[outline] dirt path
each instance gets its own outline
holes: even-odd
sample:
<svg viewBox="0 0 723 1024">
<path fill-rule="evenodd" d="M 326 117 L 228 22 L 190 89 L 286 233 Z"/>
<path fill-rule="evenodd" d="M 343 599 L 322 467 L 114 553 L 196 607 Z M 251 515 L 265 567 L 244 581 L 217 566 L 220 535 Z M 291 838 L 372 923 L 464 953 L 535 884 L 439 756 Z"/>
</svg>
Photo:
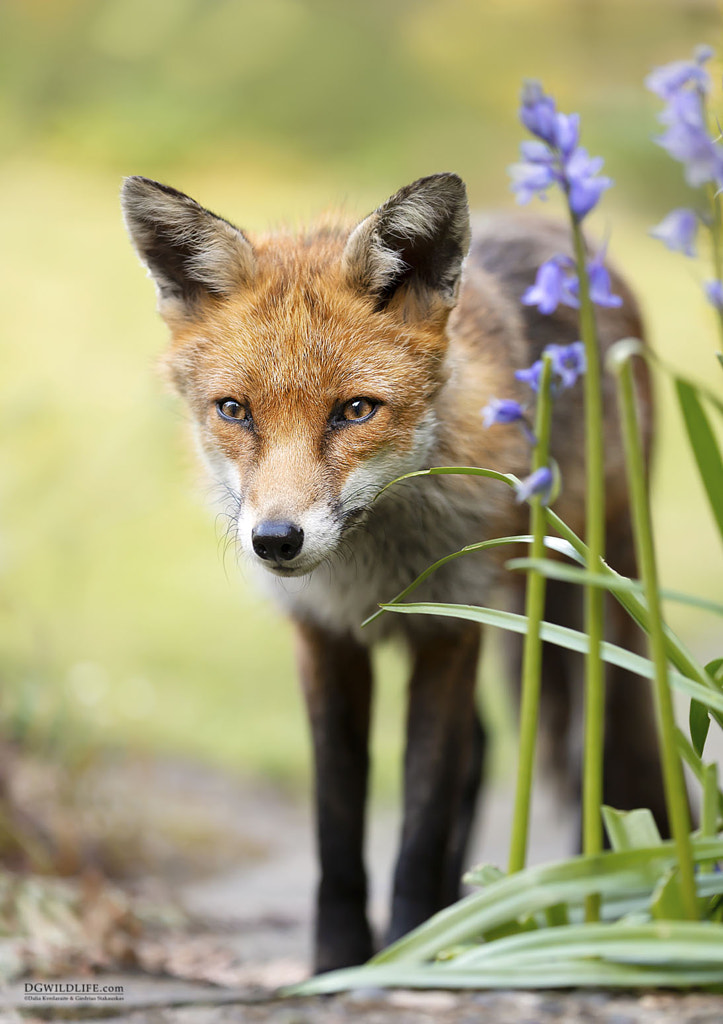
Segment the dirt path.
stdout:
<svg viewBox="0 0 723 1024">
<path fill-rule="evenodd" d="M 638 998 L 597 993 L 578 995 L 551 993 L 482 993 L 470 994 L 362 991 L 331 998 L 278 1000 L 273 990 L 306 976 L 310 959 L 311 911 L 316 872 L 309 806 L 266 784 L 251 784 L 184 763 L 156 762 L 126 766 L 124 773 L 112 772 L 105 782 L 105 800 L 124 806 L 132 800 L 150 832 L 156 831 L 157 852 L 174 895 L 184 906 L 193 924 L 159 947 L 159 964 L 177 977 L 108 973 L 92 978 L 96 982 L 123 986 L 123 1000 L 51 1003 L 46 999 L 30 1001 L 20 981 L 6 991 L 3 1021 L 49 1019 L 56 1011 L 66 1019 L 113 1019 L 125 1024 L 219 1024 L 266 1021 L 276 1024 L 329 1024 L 356 1019 L 375 1024 L 445 1024 L 460 1021 L 501 1024 L 599 1021 L 608 1024 L 653 1024 L 684 1021 L 722 1024 L 723 997 L 648 995 Z M 372 815 L 368 851 L 372 888 L 372 917 L 378 929 L 384 924 L 398 822 L 392 808 L 380 807 Z M 490 794 L 477 832 L 473 860 L 505 864 L 511 793 L 499 787 Z M 537 794 L 533 824 L 534 860 L 541 861 L 564 855 L 571 847 L 574 824 L 557 813 L 549 792 Z M 216 866 L 214 872 L 203 874 L 197 867 L 206 859 Z M 197 865 L 190 877 L 183 863 Z M 88 976 L 61 980 L 88 982 Z"/>
</svg>

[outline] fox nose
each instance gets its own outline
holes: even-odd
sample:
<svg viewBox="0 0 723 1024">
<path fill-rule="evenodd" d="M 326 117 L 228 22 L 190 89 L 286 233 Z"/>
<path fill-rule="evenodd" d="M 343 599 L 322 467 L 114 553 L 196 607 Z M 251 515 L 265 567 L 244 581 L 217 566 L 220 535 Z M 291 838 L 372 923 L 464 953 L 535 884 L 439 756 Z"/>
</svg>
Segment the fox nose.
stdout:
<svg viewBox="0 0 723 1024">
<path fill-rule="evenodd" d="M 302 529 L 287 521 L 264 521 L 252 530 L 252 545 L 255 552 L 261 559 L 280 562 L 292 560 L 302 548 L 304 535 Z"/>
</svg>

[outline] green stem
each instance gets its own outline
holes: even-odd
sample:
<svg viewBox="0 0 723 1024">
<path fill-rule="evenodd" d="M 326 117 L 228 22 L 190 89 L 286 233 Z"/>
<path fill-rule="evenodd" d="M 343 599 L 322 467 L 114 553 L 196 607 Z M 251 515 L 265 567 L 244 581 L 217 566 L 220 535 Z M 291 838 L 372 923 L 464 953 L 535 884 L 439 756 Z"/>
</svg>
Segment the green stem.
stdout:
<svg viewBox="0 0 723 1024">
<path fill-rule="evenodd" d="M 705 821 L 705 814 L 706 788 L 709 784 L 707 770 L 709 766 L 705 765 L 692 746 L 691 742 L 679 727 L 676 730 L 676 739 L 678 752 L 689 768 L 699 783 L 703 792 L 703 802 L 704 808 L 702 817 Z M 718 817 L 723 821 L 723 794 L 718 790 L 716 798 Z"/>
<path fill-rule="evenodd" d="M 715 185 L 709 184 L 706 189 L 708 196 L 711 218 L 710 228 L 711 232 L 713 264 L 715 276 L 718 281 L 723 281 L 723 246 L 720 199 Z M 721 340 L 721 349 L 723 352 L 723 310 L 717 309 L 716 314 Z"/>
<path fill-rule="evenodd" d="M 530 809 L 540 697 L 542 645 L 540 637 L 540 627 L 544 614 L 546 578 L 534 570 L 527 573 L 526 612 L 528 628 L 524 639 L 518 765 L 517 780 L 508 868 L 510 874 L 525 867 L 528 839 Z M 543 356 L 543 368 L 540 378 L 535 423 L 536 444 L 533 451 L 532 468 L 535 472 L 548 464 L 552 404 L 550 395 L 551 363 L 549 356 Z M 545 557 L 545 512 L 540 495 L 531 498 L 530 531 L 533 538 L 531 547 L 532 557 Z"/>
<path fill-rule="evenodd" d="M 579 281 L 580 325 L 586 356 L 585 391 L 586 514 L 586 540 L 589 551 L 588 570 L 600 571 L 604 555 L 605 519 L 602 399 L 600 358 L 594 311 L 589 292 L 585 245 L 580 226 L 576 218 L 571 214 L 574 249 Z M 585 590 L 585 629 L 589 638 L 589 650 L 586 656 L 583 782 L 583 852 L 589 855 L 601 852 L 603 837 L 601 809 L 603 801 L 603 767 L 605 704 L 604 667 L 600 652 L 604 628 L 604 592 L 599 588 L 588 586 Z M 586 902 L 586 921 L 599 920 L 599 898 L 592 896 Z"/>
<path fill-rule="evenodd" d="M 682 766 L 677 750 L 676 731 L 671 691 L 668 680 L 668 666 L 649 504 L 646 489 L 646 473 L 636 414 L 634 380 L 631 360 L 627 358 L 616 364 L 622 427 L 636 549 L 647 600 L 649 618 L 648 637 L 650 656 L 655 666 L 654 694 L 661 752 L 666 803 L 679 863 L 682 893 L 686 916 L 692 920 L 698 919 L 698 912 L 693 859 L 690 843 L 691 825 Z"/>
</svg>

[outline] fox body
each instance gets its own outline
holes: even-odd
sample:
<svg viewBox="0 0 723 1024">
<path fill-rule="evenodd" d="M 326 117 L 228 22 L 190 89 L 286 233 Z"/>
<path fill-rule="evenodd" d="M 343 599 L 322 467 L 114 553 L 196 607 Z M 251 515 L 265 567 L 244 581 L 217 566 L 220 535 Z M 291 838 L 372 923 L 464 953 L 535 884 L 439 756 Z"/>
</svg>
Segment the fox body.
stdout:
<svg viewBox="0 0 723 1024">
<path fill-rule="evenodd" d="M 362 630 L 361 622 L 436 560 L 472 542 L 526 532 L 526 515 L 504 483 L 460 475 L 413 478 L 379 491 L 403 474 L 432 466 L 475 465 L 523 476 L 529 469 L 529 444 L 515 426 L 482 427 L 481 408 L 494 396 L 528 401 L 513 371 L 533 363 L 547 343 L 577 340 L 576 315 L 564 307 L 548 318 L 518 301 L 544 259 L 567 249 L 566 232 L 551 223 L 505 216 L 470 222 L 464 185 L 456 175 L 440 173 L 406 186 L 356 226 L 327 220 L 306 231 L 251 238 L 181 193 L 143 178 L 128 178 L 123 189 L 124 214 L 135 248 L 156 283 L 160 311 L 173 336 L 166 369 L 192 412 L 201 450 L 233 513 L 238 545 L 262 583 L 295 622 L 298 659 L 313 734 L 321 879 L 317 902 L 316 967 L 321 970 L 362 962 L 372 953 L 363 852 L 371 678 L 369 647 L 383 635 L 401 633 L 411 652 L 403 827 L 388 938 L 395 939 L 456 898 L 484 759 L 484 730 L 476 714 L 474 692 L 480 641 L 478 627 L 459 619 L 387 613 Z M 616 668 L 608 677 L 605 798 L 618 807 L 651 806 L 663 826 L 665 814 L 650 715 L 641 685 Z M 570 656 L 550 647 L 543 658 L 544 716 L 554 738 L 552 757 L 577 789 L 580 688 L 579 668 Z M 583 412 L 580 388 L 565 391 L 556 401 L 551 445 L 565 484 L 555 510 L 577 531 L 584 523 Z M 507 550 L 456 559 L 431 575 L 414 596 L 420 600 L 489 605 L 492 591 L 509 578 L 501 569 Z M 634 572 L 620 441 L 610 400 L 606 402 L 608 559 L 622 572 Z M 642 332 L 636 305 L 622 279 L 612 276 L 623 307 L 604 310 L 598 321 L 602 345 Z M 579 626 L 579 596 L 558 583 L 549 585 L 547 619 Z M 623 620 L 610 608 L 610 632 L 619 643 L 636 644 Z M 651 429 L 647 380 L 637 381 L 645 431 Z M 509 602 L 520 603 L 519 582 L 508 584 Z"/>
</svg>

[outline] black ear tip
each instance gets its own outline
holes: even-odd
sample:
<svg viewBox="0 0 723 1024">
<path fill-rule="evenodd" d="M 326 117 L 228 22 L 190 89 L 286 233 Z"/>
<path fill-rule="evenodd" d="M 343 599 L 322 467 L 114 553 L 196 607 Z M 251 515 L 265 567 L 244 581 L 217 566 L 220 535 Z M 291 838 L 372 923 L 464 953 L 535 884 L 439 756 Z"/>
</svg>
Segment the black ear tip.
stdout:
<svg viewBox="0 0 723 1024">
<path fill-rule="evenodd" d="M 445 185 L 451 188 L 461 189 L 466 191 L 466 187 L 462 178 L 456 172 L 440 172 L 420 179 L 420 183 L 428 183 L 434 185 Z"/>
<path fill-rule="evenodd" d="M 463 179 L 457 174 L 453 172 L 441 172 L 418 179 L 412 186 L 412 190 L 428 195 L 438 201 L 444 201 L 457 205 L 463 206 L 467 204 L 467 190 Z"/>
<path fill-rule="evenodd" d="M 121 198 L 123 202 L 130 202 L 153 196 L 157 197 L 159 193 L 172 198 L 196 205 L 194 201 L 184 193 L 160 182 L 140 175 L 124 177 L 121 188 Z"/>
<path fill-rule="evenodd" d="M 145 177 L 138 175 L 133 175 L 123 178 L 121 188 L 121 194 L 134 194 L 142 192 L 146 192 L 153 187 L 159 187 L 159 183 Z"/>
</svg>

